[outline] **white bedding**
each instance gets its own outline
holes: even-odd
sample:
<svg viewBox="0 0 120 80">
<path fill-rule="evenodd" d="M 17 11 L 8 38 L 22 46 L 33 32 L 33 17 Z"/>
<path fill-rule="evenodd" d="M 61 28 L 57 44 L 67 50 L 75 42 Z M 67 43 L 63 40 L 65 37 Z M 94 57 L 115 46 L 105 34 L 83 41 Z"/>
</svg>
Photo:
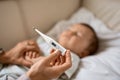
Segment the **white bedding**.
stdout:
<svg viewBox="0 0 120 80">
<path fill-rule="evenodd" d="M 57 38 L 62 31 L 67 28 L 72 24 L 79 23 L 87 23 L 92 26 L 95 30 L 99 38 L 100 42 L 99 50 L 96 55 L 87 57 L 82 59 L 81 58 L 81 63 L 79 67 L 79 70 L 75 73 L 78 73 L 74 77 L 75 80 L 120 80 L 120 32 L 115 31 L 108 29 L 106 25 L 94 16 L 91 12 L 84 8 L 81 8 L 79 11 L 74 14 L 73 15 L 69 20 L 64 20 L 57 23 L 54 28 L 50 30 L 47 34 L 56 40 L 57 40 Z M 39 42 L 39 39 L 38 40 Z"/>
</svg>

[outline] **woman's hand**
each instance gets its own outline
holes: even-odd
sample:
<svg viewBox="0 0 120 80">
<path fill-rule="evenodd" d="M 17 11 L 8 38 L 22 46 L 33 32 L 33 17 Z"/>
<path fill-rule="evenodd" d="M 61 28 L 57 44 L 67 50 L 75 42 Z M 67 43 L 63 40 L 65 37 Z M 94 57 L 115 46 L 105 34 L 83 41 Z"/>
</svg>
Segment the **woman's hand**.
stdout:
<svg viewBox="0 0 120 80">
<path fill-rule="evenodd" d="M 36 42 L 32 40 L 27 40 L 22 42 L 21 42 L 16 45 L 15 47 L 10 50 L 6 52 L 4 52 L 6 53 L 2 55 L 1 58 L 0 62 L 10 64 L 15 64 L 27 66 L 30 66 L 34 63 L 31 62 L 26 60 L 25 57 L 25 53 L 28 51 L 33 51 L 38 53 L 42 53 L 41 52 Z"/>
<path fill-rule="evenodd" d="M 54 54 L 52 54 L 47 57 L 39 57 L 39 61 L 36 62 L 30 69 L 26 74 L 31 80 L 48 80 L 59 77 L 63 72 L 72 66 L 71 57 L 70 52 L 68 49 L 66 52 L 64 58 L 65 56 L 65 60 L 64 63 L 57 65 L 51 65 L 50 63 L 55 61 L 56 59 L 60 57 L 61 53 L 61 52 L 57 50 L 52 53 Z"/>
</svg>

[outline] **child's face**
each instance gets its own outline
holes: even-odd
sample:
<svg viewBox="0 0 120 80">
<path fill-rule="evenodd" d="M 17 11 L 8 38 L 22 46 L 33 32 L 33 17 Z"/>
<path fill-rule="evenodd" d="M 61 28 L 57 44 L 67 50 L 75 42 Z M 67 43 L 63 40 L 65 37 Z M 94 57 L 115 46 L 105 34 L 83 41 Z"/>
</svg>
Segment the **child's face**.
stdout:
<svg viewBox="0 0 120 80">
<path fill-rule="evenodd" d="M 91 36 L 93 35 L 92 31 L 88 28 L 83 25 L 77 24 L 74 25 L 70 28 L 62 33 L 59 37 L 59 40 L 58 40 L 60 44 L 66 48 L 66 49 L 70 49 L 72 51 L 76 53 L 81 57 L 87 56 L 89 53 L 86 52 L 87 51 L 84 51 L 88 46 L 90 43 Z M 87 53 L 82 54 L 84 53 L 83 52 L 85 52 Z"/>
</svg>

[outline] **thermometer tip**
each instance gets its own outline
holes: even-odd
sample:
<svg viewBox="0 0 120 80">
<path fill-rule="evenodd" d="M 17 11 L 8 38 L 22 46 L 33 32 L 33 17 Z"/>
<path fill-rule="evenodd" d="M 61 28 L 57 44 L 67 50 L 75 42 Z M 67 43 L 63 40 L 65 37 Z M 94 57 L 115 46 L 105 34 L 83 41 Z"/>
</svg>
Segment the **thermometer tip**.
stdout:
<svg viewBox="0 0 120 80">
<path fill-rule="evenodd" d="M 34 30 L 37 28 L 33 27 Z"/>
</svg>

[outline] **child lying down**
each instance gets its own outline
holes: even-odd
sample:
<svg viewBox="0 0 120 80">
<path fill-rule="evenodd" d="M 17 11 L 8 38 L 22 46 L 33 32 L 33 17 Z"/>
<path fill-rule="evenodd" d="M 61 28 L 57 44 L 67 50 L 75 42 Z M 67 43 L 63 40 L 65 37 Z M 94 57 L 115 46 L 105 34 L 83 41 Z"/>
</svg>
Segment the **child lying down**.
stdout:
<svg viewBox="0 0 120 80">
<path fill-rule="evenodd" d="M 92 55 L 97 51 L 98 47 L 98 39 L 94 30 L 88 25 L 86 24 L 83 23 L 79 24 L 75 24 L 73 25 L 68 29 L 62 32 L 58 39 L 58 41 L 61 45 L 67 49 L 71 50 L 73 53 L 77 55 L 81 58 L 83 58 L 87 56 Z M 1 71 L 0 75 L 10 74 L 13 78 L 17 79 L 17 77 L 18 77 L 26 72 L 28 68 L 20 66 L 14 65 L 10 65 L 6 67 L 4 67 L 4 68 L 2 72 Z M 37 53 L 33 51 L 28 51 L 30 52 L 26 52 L 25 58 L 28 60 L 33 62 L 33 63 L 37 62 L 37 58 L 39 57 L 41 53 Z M 50 63 L 51 66 L 55 65 L 59 65 L 63 63 L 64 63 L 64 56 L 60 56 L 58 60 L 57 58 L 56 61 Z M 17 70 L 18 70 L 18 72 L 12 71 L 8 68 L 10 67 L 10 68 L 12 67 Z M 7 73 L 4 73 L 4 69 L 5 69 L 5 72 Z M 63 80 L 61 76 L 60 78 Z M 54 51 L 53 49 L 51 52 Z"/>
</svg>

